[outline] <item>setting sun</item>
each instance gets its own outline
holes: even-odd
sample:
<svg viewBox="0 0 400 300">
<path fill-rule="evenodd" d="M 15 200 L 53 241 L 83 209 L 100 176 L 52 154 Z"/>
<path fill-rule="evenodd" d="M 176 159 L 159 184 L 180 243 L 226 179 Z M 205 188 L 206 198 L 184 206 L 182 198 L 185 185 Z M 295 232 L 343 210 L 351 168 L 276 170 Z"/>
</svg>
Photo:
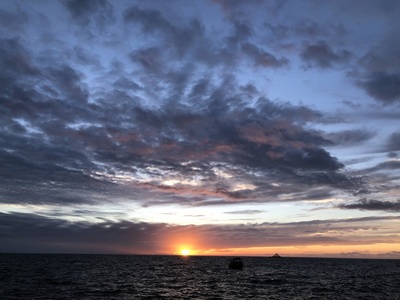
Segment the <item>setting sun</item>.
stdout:
<svg viewBox="0 0 400 300">
<path fill-rule="evenodd" d="M 188 256 L 190 254 L 190 250 L 188 249 L 183 249 L 180 251 L 181 255 L 186 256 Z"/>
</svg>

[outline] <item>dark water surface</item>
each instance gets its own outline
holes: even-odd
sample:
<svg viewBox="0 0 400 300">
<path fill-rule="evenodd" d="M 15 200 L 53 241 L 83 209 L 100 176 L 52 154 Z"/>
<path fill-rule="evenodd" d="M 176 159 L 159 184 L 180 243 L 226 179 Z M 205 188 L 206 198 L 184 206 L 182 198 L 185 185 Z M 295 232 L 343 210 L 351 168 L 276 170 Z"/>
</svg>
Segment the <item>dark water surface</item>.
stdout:
<svg viewBox="0 0 400 300">
<path fill-rule="evenodd" d="M 183 299 L 400 299 L 400 260 L 325 259 L 319 258 L 281 258 L 243 257 L 245 268 L 241 270 L 228 270 L 228 257 L 201 257 L 114 255 L 58 255 L 36 254 L 0 254 L 0 299 Z"/>
</svg>

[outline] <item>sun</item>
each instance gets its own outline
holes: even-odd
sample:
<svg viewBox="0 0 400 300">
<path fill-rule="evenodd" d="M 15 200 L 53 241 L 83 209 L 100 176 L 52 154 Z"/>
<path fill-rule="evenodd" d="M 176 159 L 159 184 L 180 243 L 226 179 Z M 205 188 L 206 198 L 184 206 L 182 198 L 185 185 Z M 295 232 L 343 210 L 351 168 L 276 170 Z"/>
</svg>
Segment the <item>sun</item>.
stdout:
<svg viewBox="0 0 400 300">
<path fill-rule="evenodd" d="M 182 249 L 180 252 L 182 256 L 186 256 L 190 255 L 190 250 L 188 249 Z"/>
</svg>

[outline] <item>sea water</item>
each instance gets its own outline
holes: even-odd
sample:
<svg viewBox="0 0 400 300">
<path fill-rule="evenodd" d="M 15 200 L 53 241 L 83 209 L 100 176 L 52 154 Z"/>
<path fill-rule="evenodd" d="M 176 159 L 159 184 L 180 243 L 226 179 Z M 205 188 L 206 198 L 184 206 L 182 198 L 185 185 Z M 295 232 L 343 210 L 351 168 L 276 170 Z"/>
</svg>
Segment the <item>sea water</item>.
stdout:
<svg viewBox="0 0 400 300">
<path fill-rule="evenodd" d="M 176 299 L 400 299 L 400 260 L 333 259 L 319 258 L 288 258 L 242 257 L 245 266 L 243 270 L 232 270 L 228 269 L 229 257 L 173 256 L 113 255 L 10 254 L 9 254 L 0 254 L 0 299 Z"/>
</svg>

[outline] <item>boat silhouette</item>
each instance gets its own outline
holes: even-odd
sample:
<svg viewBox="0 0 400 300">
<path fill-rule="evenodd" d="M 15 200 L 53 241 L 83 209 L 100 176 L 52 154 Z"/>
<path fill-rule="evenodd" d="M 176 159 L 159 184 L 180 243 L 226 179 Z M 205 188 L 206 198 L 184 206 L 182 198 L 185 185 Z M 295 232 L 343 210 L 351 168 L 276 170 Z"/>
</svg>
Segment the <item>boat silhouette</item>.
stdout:
<svg viewBox="0 0 400 300">
<path fill-rule="evenodd" d="M 243 268 L 243 263 L 240 257 L 235 257 L 231 259 L 229 263 L 229 269 L 238 269 L 242 270 Z"/>
</svg>

